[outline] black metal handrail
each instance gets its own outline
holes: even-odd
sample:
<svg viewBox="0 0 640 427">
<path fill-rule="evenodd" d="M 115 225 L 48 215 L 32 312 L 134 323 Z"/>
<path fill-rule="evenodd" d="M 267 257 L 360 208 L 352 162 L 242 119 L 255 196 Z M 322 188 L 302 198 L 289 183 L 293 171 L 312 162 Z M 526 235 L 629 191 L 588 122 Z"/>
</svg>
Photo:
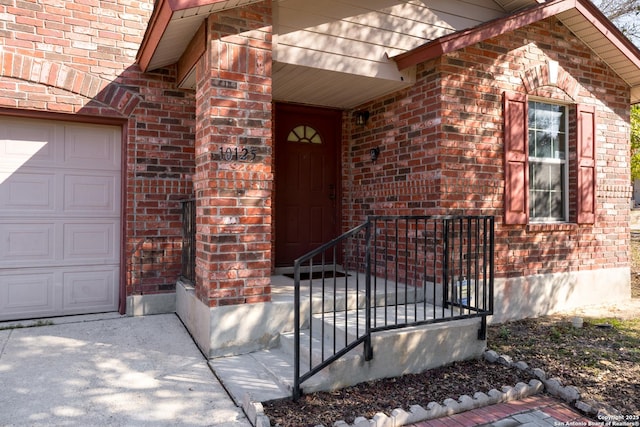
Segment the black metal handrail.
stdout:
<svg viewBox="0 0 640 427">
<path fill-rule="evenodd" d="M 196 240 L 196 204 L 194 199 L 190 199 L 181 201 L 182 205 L 182 231 L 181 278 L 194 283 L 195 281 L 195 272 L 196 258 L 195 254 Z"/>
<path fill-rule="evenodd" d="M 494 256 L 494 218 L 490 216 L 377 216 L 368 218 L 366 222 L 294 261 L 295 308 L 294 319 L 294 398 L 301 396 L 301 384 L 362 343 L 365 360 L 371 360 L 373 356 L 371 335 L 375 332 L 412 326 L 478 317 L 482 320 L 477 339 L 486 339 L 486 316 L 493 314 Z M 303 339 L 308 347 L 305 354 L 300 353 Z M 306 358 L 303 370 L 302 357 Z"/>
</svg>

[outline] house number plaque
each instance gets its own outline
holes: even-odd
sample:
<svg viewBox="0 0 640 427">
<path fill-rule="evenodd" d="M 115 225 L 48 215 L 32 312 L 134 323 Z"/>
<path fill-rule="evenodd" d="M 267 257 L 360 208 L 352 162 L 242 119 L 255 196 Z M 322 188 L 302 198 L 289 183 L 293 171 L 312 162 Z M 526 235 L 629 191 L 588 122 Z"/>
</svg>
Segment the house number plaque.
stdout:
<svg viewBox="0 0 640 427">
<path fill-rule="evenodd" d="M 257 156 L 257 149 L 254 147 L 249 148 L 245 147 L 244 148 L 232 147 L 219 147 L 219 160 L 229 162 L 237 161 L 242 162 L 252 162 L 256 160 Z M 211 153 L 212 160 L 215 160 L 215 154 Z"/>
</svg>

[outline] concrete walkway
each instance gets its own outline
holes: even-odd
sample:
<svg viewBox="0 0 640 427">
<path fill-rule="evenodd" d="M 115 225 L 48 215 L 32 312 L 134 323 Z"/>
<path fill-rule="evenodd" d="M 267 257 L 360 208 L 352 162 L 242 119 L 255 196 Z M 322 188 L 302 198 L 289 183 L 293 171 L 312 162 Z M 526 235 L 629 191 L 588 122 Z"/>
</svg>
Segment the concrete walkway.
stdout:
<svg viewBox="0 0 640 427">
<path fill-rule="evenodd" d="M 19 328 L 14 326 L 30 326 L 34 321 L 0 323 L 0 426 L 213 426 L 246 427 L 251 426 L 241 409 L 237 407 L 208 367 L 207 362 L 175 314 L 140 317 L 123 317 L 116 314 L 76 316 L 52 319 L 53 325 Z M 567 422 L 589 422 L 562 402 L 546 396 L 535 396 L 520 401 L 498 404 L 434 420 L 417 423 L 414 427 L 471 426 L 497 427 L 579 425 Z M 572 315 L 623 317 L 637 315 L 640 309 L 640 298 L 614 306 L 592 307 L 573 311 Z"/>
<path fill-rule="evenodd" d="M 140 317 L 122 317 L 111 314 L 100 316 L 82 316 L 53 319 L 56 325 L 9 329 L 13 324 L 0 324 L 0 426 L 250 426 L 241 409 L 236 407 L 208 367 L 207 363 L 175 314 Z"/>
</svg>

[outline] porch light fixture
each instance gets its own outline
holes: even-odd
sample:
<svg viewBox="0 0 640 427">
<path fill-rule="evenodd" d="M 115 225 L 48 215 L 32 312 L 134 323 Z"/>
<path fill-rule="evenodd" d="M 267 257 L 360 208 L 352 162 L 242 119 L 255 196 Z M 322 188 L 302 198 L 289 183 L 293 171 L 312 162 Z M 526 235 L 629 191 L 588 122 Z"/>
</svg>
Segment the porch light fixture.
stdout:
<svg viewBox="0 0 640 427">
<path fill-rule="evenodd" d="M 370 115 L 369 111 L 363 110 L 364 111 L 359 111 L 355 112 L 355 119 L 356 125 L 361 126 L 365 126 L 370 116 Z"/>
<path fill-rule="evenodd" d="M 380 148 L 378 147 L 370 149 L 371 162 L 375 163 L 379 156 L 380 152 Z"/>
</svg>

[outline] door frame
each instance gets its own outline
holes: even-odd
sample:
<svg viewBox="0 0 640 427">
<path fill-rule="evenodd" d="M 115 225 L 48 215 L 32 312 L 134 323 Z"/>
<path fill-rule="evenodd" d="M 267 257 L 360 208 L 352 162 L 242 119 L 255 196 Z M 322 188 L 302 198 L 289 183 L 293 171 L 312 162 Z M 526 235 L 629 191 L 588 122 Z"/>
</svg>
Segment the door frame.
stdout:
<svg viewBox="0 0 640 427">
<path fill-rule="evenodd" d="M 272 202 L 272 233 L 273 237 L 272 242 L 272 270 L 288 267 L 277 266 L 276 261 L 277 257 L 276 242 L 278 238 L 278 232 L 276 224 L 276 219 L 278 214 L 276 199 L 278 195 L 277 174 L 276 159 L 278 155 L 277 145 L 278 113 L 279 110 L 295 109 L 297 113 L 304 114 L 324 114 L 328 116 L 335 116 L 336 124 L 334 137 L 335 139 L 335 177 L 336 186 L 335 215 L 336 219 L 334 232 L 336 237 L 342 234 L 343 226 L 342 214 L 343 178 L 342 170 L 343 140 L 345 134 L 343 130 L 344 122 L 344 110 L 333 108 L 284 102 L 274 102 L 273 107 L 274 126 L 273 127 L 273 146 L 274 150 L 273 161 L 273 178 L 274 188 Z"/>
</svg>

